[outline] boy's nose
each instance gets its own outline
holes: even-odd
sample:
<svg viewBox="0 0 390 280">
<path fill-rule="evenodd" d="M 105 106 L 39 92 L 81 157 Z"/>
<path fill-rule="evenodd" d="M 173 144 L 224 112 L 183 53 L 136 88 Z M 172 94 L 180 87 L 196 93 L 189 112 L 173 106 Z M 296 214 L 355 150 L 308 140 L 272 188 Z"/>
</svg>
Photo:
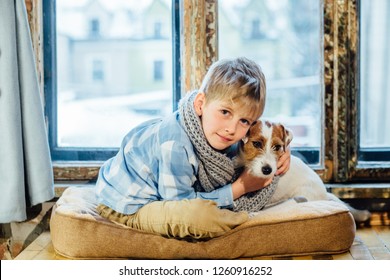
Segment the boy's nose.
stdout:
<svg viewBox="0 0 390 280">
<path fill-rule="evenodd" d="M 234 124 L 230 124 L 226 126 L 225 131 L 226 132 L 230 134 L 234 134 L 236 129 L 236 125 Z"/>
</svg>

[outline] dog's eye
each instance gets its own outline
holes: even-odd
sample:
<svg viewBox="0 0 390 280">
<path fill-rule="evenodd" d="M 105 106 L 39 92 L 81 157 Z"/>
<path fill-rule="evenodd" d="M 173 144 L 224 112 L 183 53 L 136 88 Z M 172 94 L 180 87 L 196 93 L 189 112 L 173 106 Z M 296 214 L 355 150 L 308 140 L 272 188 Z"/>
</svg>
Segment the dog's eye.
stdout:
<svg viewBox="0 0 390 280">
<path fill-rule="evenodd" d="M 278 151 L 283 147 L 280 145 L 276 145 L 272 148 L 276 151 Z"/>
<path fill-rule="evenodd" d="M 262 148 L 262 142 L 258 141 L 253 141 L 252 143 L 255 148 L 260 149 Z"/>
</svg>

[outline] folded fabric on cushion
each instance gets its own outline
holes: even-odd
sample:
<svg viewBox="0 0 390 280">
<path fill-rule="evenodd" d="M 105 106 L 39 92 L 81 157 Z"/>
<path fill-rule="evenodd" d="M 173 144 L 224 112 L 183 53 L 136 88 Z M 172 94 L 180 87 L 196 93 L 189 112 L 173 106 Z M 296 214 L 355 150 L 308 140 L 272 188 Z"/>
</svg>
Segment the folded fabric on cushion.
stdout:
<svg viewBox="0 0 390 280">
<path fill-rule="evenodd" d="M 100 216 L 96 211 L 97 205 L 93 189 L 89 187 L 71 187 L 66 190 L 54 206 L 50 223 L 50 228 L 53 245 L 56 252 L 66 257 L 80 259 L 101 259 L 122 258 L 153 259 L 230 259 L 269 256 L 287 256 L 342 253 L 348 250 L 352 244 L 355 236 L 355 224 L 352 216 L 346 207 L 333 201 L 316 201 L 301 203 L 290 200 L 278 205 L 256 213 L 245 222 L 220 236 L 209 240 L 196 242 L 165 237 L 160 234 L 150 233 L 116 224 Z"/>
<path fill-rule="evenodd" d="M 219 209 L 216 202 L 210 200 L 194 199 L 191 200 L 185 199 L 178 201 L 156 201 L 145 205 L 136 213 L 131 215 L 127 215 L 117 212 L 105 205 L 99 205 L 96 210 L 100 215 L 118 224 L 127 226 L 131 228 L 147 232 L 160 234 L 165 237 L 203 239 L 215 238 L 224 234 L 233 228 L 247 221 L 249 217 L 247 212 L 235 212 L 225 209 Z"/>
</svg>

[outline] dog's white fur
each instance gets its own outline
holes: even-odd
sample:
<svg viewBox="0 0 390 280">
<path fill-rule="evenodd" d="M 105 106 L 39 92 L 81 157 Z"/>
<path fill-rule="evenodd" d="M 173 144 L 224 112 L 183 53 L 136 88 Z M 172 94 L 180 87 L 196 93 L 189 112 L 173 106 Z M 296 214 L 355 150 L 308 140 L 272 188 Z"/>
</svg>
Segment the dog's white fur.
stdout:
<svg viewBox="0 0 390 280">
<path fill-rule="evenodd" d="M 278 158 L 284 153 L 286 148 L 293 138 L 292 132 L 281 124 L 278 124 L 260 120 L 251 128 L 242 146 L 237 160 L 238 164 L 245 166 L 249 171 L 253 175 L 265 178 L 269 178 L 273 177 L 277 169 Z M 279 182 L 271 199 L 267 204 L 268 207 L 293 198 L 299 202 L 319 200 L 329 200 L 336 201 L 345 205 L 353 215 L 356 222 L 363 222 L 368 220 L 371 215 L 368 211 L 355 209 L 342 201 L 332 193 L 327 192 L 326 187 L 317 173 L 297 157 L 291 155 L 290 169 L 284 175 L 280 176 Z"/>
</svg>

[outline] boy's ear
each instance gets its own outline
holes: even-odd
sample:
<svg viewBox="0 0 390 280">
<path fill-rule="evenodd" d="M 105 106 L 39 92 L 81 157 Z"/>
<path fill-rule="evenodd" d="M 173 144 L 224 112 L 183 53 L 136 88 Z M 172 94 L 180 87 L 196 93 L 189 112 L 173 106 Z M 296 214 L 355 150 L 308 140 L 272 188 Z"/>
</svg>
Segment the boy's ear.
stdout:
<svg viewBox="0 0 390 280">
<path fill-rule="evenodd" d="M 194 102 L 194 107 L 196 112 L 198 116 L 202 116 L 202 113 L 203 107 L 206 102 L 206 97 L 204 93 L 203 92 L 199 92 L 196 96 Z"/>
</svg>

